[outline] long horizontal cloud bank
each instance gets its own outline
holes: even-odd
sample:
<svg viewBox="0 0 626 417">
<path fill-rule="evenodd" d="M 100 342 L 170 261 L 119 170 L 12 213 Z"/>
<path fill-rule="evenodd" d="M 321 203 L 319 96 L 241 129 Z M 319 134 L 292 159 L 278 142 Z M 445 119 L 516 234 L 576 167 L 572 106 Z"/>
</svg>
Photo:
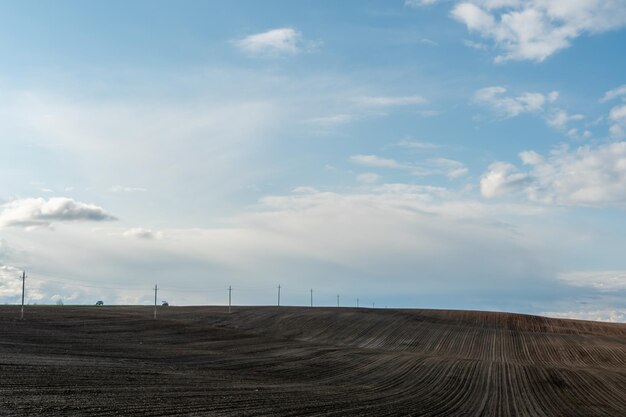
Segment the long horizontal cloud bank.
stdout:
<svg viewBox="0 0 626 417">
<path fill-rule="evenodd" d="M 157 280 L 165 287 L 169 284 L 184 289 L 224 287 L 232 283 L 250 287 L 283 285 L 293 291 L 314 287 L 320 292 L 350 294 L 364 298 L 366 294 L 386 294 L 390 297 L 404 296 L 403 305 L 419 305 L 434 295 L 450 305 L 479 308 L 484 293 L 499 294 L 513 304 L 528 304 L 537 286 L 528 284 L 541 282 L 543 287 L 560 284 L 553 278 L 555 269 L 529 241 L 508 225 L 489 220 L 494 210 L 512 216 L 533 216 L 533 209 L 522 206 L 491 207 L 477 202 L 466 202 L 449 199 L 446 189 L 396 184 L 369 187 L 358 193 L 325 192 L 303 187 L 293 194 L 267 197 L 261 200 L 260 210 L 235 218 L 224 228 L 164 230 L 159 239 L 129 238 L 131 234 L 99 228 L 87 234 L 79 225 L 66 224 L 54 233 L 37 230 L 29 232 L 11 228 L 9 238 L 16 246 L 27 247 L 34 256 L 16 262 L 27 263 L 41 275 L 79 281 L 87 279 L 97 285 L 123 286 L 148 285 Z M 194 302 L 211 302 L 209 298 Z M 131 233 L 139 238 L 145 234 Z"/>
</svg>

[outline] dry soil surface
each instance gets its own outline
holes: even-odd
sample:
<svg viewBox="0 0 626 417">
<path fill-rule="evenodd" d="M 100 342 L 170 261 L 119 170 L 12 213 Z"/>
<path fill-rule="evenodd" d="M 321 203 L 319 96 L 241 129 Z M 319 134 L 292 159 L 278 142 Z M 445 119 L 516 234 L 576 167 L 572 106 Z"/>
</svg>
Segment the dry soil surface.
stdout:
<svg viewBox="0 0 626 417">
<path fill-rule="evenodd" d="M 259 307 L 235 308 L 230 315 L 221 307 L 159 307 L 159 318 L 154 321 L 150 307 L 28 307 L 24 321 L 17 319 L 19 312 L 14 306 L 0 307 L 0 415 L 179 416 L 284 416 L 333 415 L 378 416 L 404 415 L 423 416 L 581 416 L 626 416 L 626 325 L 555 319 L 515 314 L 460 311 L 325 308 Z"/>
</svg>

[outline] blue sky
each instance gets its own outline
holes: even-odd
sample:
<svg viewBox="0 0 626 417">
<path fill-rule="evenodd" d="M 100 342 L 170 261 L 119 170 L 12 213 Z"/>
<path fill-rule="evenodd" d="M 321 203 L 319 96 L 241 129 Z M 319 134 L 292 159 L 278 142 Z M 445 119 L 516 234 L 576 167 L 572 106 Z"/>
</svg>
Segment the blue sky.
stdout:
<svg viewBox="0 0 626 417">
<path fill-rule="evenodd" d="M 237 303 L 272 304 L 278 283 L 282 285 L 284 303 L 308 304 L 308 289 L 314 287 L 317 303 L 332 305 L 340 293 L 346 305 L 376 302 L 378 306 L 489 309 L 619 321 L 626 321 L 625 203 L 626 188 L 626 4 L 616 0 L 399 0 L 395 1 L 145 2 L 5 2 L 0 9 L 0 301 L 12 303 L 19 298 L 19 270 L 26 268 L 30 274 L 28 300 L 32 303 L 71 302 L 150 303 L 150 287 L 157 281 L 172 304 L 224 303 L 227 285 L 233 286 Z"/>
</svg>

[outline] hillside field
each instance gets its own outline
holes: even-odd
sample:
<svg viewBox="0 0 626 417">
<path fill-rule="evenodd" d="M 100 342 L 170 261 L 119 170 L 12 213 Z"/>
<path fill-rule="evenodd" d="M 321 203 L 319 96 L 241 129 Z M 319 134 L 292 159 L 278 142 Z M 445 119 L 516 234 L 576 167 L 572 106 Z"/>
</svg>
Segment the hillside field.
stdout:
<svg viewBox="0 0 626 417">
<path fill-rule="evenodd" d="M 545 318 L 518 314 L 466 311 L 280 307 L 235 307 L 230 315 L 223 307 L 159 307 L 159 319 L 153 320 L 151 307 L 106 307 L 28 306 L 24 321 L 19 320 L 19 306 L 1 306 L 0 311 L 0 416 L 42 415 L 141 416 L 437 416 L 626 417 L 626 325 Z"/>
</svg>

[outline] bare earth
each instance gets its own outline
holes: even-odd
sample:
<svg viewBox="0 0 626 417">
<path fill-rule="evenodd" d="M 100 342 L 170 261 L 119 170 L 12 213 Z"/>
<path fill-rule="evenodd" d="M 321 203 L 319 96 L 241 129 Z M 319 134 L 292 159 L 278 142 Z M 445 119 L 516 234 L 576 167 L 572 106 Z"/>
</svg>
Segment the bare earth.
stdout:
<svg viewBox="0 0 626 417">
<path fill-rule="evenodd" d="M 18 320 L 16 306 L 4 306 L 0 308 L 0 416 L 22 415 L 191 416 L 266 416 L 345 415 L 368 416 L 406 415 L 421 416 L 626 416 L 626 325 L 554 319 L 514 314 L 459 311 L 266 307 L 236 308 L 228 315 L 223 307 L 160 307 L 158 320 L 153 320 L 150 307 L 29 307 L 24 321 Z"/>
</svg>

